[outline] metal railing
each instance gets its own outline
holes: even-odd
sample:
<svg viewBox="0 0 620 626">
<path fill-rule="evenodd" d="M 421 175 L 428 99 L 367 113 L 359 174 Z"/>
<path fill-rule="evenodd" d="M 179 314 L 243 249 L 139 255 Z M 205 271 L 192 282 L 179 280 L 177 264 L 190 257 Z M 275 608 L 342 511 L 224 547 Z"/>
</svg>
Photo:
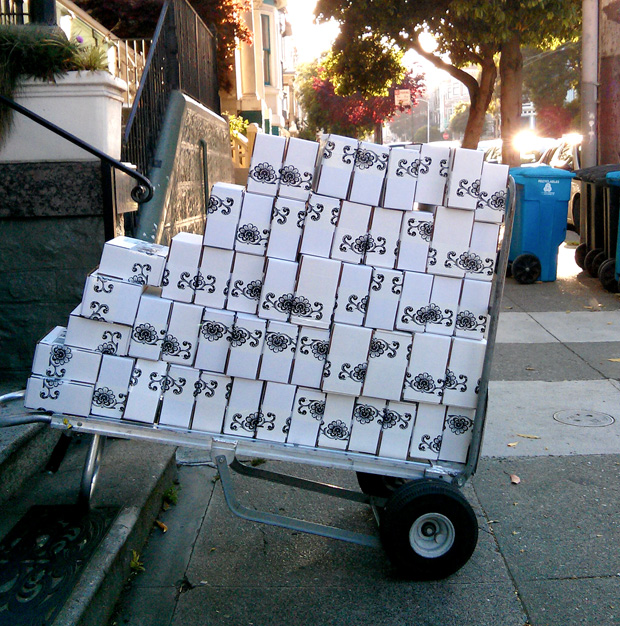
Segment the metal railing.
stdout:
<svg viewBox="0 0 620 626">
<path fill-rule="evenodd" d="M 15 24 L 22 25 L 29 22 L 29 16 L 28 11 L 24 9 L 25 2 L 22 0 L 0 0 L 0 24 L 4 25 L 7 24 Z"/>
</svg>

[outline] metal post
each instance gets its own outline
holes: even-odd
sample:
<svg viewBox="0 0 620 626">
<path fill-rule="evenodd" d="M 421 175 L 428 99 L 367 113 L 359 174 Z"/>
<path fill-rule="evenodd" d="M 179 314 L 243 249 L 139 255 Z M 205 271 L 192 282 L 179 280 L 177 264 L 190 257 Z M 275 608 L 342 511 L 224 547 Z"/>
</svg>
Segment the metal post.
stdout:
<svg viewBox="0 0 620 626">
<path fill-rule="evenodd" d="M 582 54 L 581 87 L 581 120 L 583 140 L 582 145 L 582 160 L 581 167 L 589 167 L 597 164 L 597 119 L 598 55 L 598 0 L 582 0 Z"/>
<path fill-rule="evenodd" d="M 33 23 L 46 24 L 51 26 L 55 26 L 57 22 L 56 19 L 56 4 L 55 0 L 30 0 L 29 11 L 30 22 Z"/>
</svg>

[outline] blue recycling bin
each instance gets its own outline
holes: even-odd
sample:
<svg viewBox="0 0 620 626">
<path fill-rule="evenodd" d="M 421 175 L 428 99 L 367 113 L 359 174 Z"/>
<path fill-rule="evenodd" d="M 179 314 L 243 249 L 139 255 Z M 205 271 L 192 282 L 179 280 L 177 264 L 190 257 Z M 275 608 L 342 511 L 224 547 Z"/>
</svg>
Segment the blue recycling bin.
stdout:
<svg viewBox="0 0 620 626">
<path fill-rule="evenodd" d="M 556 280 L 558 249 L 565 239 L 566 235 L 568 203 L 570 199 L 572 172 L 545 166 L 511 168 L 510 173 L 514 178 L 516 186 L 516 200 L 514 221 L 509 258 L 512 274 L 516 281 L 523 284 L 530 284 L 536 281 L 551 282 Z"/>
</svg>

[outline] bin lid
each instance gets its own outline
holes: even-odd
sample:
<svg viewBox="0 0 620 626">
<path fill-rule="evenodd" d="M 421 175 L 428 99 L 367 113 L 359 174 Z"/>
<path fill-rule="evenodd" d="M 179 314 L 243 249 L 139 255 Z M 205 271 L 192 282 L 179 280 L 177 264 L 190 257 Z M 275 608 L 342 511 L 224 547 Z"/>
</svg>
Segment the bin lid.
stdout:
<svg viewBox="0 0 620 626">
<path fill-rule="evenodd" d="M 575 177 L 586 182 L 602 184 L 606 183 L 606 175 L 610 172 L 620 170 L 620 164 L 607 164 L 605 165 L 601 165 L 575 170 Z"/>
<path fill-rule="evenodd" d="M 546 165 L 541 165 L 533 167 L 516 167 L 510 168 L 509 172 L 516 180 L 519 178 L 534 178 L 538 179 L 543 178 L 551 178 L 555 179 L 562 178 L 574 178 L 575 174 L 572 172 L 558 168 L 556 168 Z"/>
<path fill-rule="evenodd" d="M 620 169 L 619 171 L 615 171 L 609 172 L 606 175 L 606 180 L 608 184 L 615 186 L 620 186 Z"/>
</svg>

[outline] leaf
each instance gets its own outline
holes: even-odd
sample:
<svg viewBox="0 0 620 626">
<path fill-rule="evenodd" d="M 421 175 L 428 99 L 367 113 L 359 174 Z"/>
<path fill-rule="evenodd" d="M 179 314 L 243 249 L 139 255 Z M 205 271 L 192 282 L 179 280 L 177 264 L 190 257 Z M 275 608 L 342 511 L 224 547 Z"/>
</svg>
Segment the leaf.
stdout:
<svg viewBox="0 0 620 626">
<path fill-rule="evenodd" d="M 613 362 L 620 362 L 620 358 L 610 358 L 612 359 L 607 359 L 608 361 Z"/>
<path fill-rule="evenodd" d="M 508 443 L 507 446 L 508 447 L 514 448 L 515 447 L 518 445 L 518 442 L 510 442 L 512 443 Z"/>
<path fill-rule="evenodd" d="M 594 307 L 589 305 L 585 305 L 583 308 L 587 309 L 591 309 L 590 310 L 594 308 Z"/>
<path fill-rule="evenodd" d="M 523 434 L 517 434 L 519 433 L 515 434 L 519 437 L 529 439 L 540 439 L 540 437 L 535 435 Z"/>
<path fill-rule="evenodd" d="M 530 367 L 526 367 L 525 370 L 528 371 L 537 371 L 536 368 Z"/>
<path fill-rule="evenodd" d="M 168 526 L 159 520 L 155 520 L 155 524 L 161 529 L 163 533 L 166 533 L 168 530 Z"/>
<path fill-rule="evenodd" d="M 511 484 L 517 485 L 521 483 L 521 481 L 520 477 L 514 474 L 511 474 L 510 477 Z"/>
</svg>

